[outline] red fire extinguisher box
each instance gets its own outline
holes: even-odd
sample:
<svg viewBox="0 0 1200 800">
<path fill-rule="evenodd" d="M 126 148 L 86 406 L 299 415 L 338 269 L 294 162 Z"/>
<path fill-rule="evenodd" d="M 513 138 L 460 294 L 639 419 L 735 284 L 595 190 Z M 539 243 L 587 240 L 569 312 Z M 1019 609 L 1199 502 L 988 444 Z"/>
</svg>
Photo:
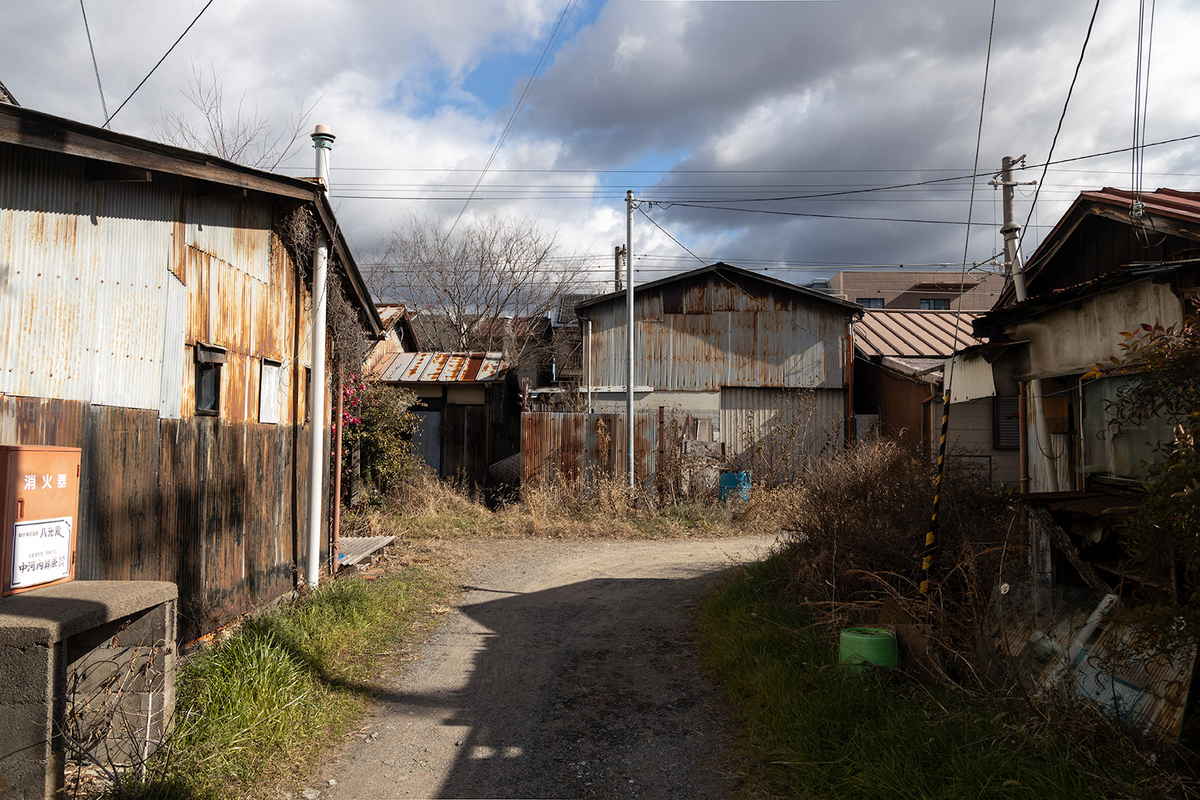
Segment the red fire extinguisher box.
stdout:
<svg viewBox="0 0 1200 800">
<path fill-rule="evenodd" d="M 73 579 L 75 574 L 76 528 L 78 516 L 81 452 L 80 448 L 27 445 L 0 445 L 0 521 L 3 525 L 2 594 L 8 595 Z"/>
</svg>

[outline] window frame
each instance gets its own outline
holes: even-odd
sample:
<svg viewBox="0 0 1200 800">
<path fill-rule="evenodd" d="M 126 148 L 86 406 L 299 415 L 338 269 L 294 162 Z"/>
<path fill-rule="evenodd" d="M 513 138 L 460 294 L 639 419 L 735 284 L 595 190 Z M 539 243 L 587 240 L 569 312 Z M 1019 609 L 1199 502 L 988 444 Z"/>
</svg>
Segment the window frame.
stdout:
<svg viewBox="0 0 1200 800">
<path fill-rule="evenodd" d="M 227 360 L 227 351 L 221 347 L 197 342 L 194 347 L 195 367 L 194 404 L 194 415 L 216 417 L 220 416 L 221 409 L 222 369 Z M 212 405 L 201 406 L 202 395 L 207 394 L 203 389 L 208 380 L 212 380 Z"/>
</svg>

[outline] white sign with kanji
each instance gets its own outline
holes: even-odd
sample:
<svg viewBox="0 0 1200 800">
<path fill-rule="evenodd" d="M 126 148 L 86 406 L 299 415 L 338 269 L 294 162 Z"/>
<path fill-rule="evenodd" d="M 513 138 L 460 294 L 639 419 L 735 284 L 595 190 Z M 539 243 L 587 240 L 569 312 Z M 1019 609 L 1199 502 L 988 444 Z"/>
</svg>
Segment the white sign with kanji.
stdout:
<svg viewBox="0 0 1200 800">
<path fill-rule="evenodd" d="M 14 524 L 12 573 L 11 584 L 14 588 L 31 586 L 69 577 L 71 565 L 71 554 L 72 516 L 55 519 L 18 522 Z"/>
</svg>

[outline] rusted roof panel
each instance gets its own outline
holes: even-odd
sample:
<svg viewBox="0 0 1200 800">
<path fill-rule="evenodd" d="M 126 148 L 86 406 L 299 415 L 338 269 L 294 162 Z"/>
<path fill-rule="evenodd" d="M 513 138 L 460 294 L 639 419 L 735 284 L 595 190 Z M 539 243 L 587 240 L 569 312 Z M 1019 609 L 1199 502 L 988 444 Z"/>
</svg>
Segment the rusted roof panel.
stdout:
<svg viewBox="0 0 1200 800">
<path fill-rule="evenodd" d="M 973 320 L 980 315 L 967 312 L 903 310 L 877 310 L 866 310 L 862 319 L 853 324 L 855 348 L 863 356 L 879 356 L 929 358 L 946 357 L 964 347 L 980 343 L 971 333 Z"/>
<path fill-rule="evenodd" d="M 392 358 L 382 362 L 372 370 L 371 376 L 389 383 L 435 384 L 440 383 L 481 383 L 497 380 L 509 367 L 499 352 L 421 352 L 417 353 L 396 353 Z"/>
</svg>

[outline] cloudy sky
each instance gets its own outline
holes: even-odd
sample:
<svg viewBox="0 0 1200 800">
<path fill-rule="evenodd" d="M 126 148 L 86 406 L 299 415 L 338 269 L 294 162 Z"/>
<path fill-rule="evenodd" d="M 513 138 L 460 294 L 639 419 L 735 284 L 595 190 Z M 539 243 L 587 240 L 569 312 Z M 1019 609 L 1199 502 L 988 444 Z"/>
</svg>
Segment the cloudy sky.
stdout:
<svg viewBox="0 0 1200 800">
<path fill-rule="evenodd" d="M 315 104 L 309 123 L 327 123 L 337 135 L 331 179 L 339 217 L 361 262 L 393 225 L 413 215 L 452 224 L 507 129 L 507 136 L 464 214 L 536 217 L 573 253 L 607 276 L 614 246 L 625 241 L 624 191 L 657 204 L 634 216 L 634 250 L 639 282 L 697 265 L 721 259 L 802 283 L 853 266 L 960 264 L 968 242 L 969 178 L 900 189 L 844 193 L 970 175 L 975 155 L 992 5 L 982 0 L 436 0 L 373 2 L 298 0 L 213 0 L 189 32 L 110 124 L 115 131 L 155 138 L 154 120 L 165 113 L 190 113 L 183 92 L 195 71 L 219 75 L 226 96 L 283 130 L 300 109 Z M 1087 31 L 1095 0 L 999 0 L 980 148 L 980 173 L 997 169 L 1002 155 L 1029 155 L 1021 180 L 1039 179 Z M 105 119 L 79 0 L 42 0 L 5 9 L 0 79 L 24 106 L 99 125 Z M 1053 158 L 1072 159 L 1133 146 L 1139 39 L 1138 3 L 1102 3 Z M 109 113 L 119 107 L 209 0 L 83 0 Z M 1140 46 L 1151 54 L 1149 80 L 1142 79 L 1147 143 L 1200 134 L 1199 5 L 1174 1 L 1145 19 Z M 1082 188 L 1131 187 L 1133 156 L 1125 152 L 1051 166 L 1031 217 L 1026 254 Z M 1200 190 L 1200 138 L 1145 149 L 1143 186 Z M 976 181 L 968 260 L 983 262 L 999 251 L 1000 199 L 984 177 Z M 307 145 L 278 169 L 292 175 L 312 173 Z M 1018 219 L 1030 214 L 1033 187 L 1021 187 Z"/>
</svg>

